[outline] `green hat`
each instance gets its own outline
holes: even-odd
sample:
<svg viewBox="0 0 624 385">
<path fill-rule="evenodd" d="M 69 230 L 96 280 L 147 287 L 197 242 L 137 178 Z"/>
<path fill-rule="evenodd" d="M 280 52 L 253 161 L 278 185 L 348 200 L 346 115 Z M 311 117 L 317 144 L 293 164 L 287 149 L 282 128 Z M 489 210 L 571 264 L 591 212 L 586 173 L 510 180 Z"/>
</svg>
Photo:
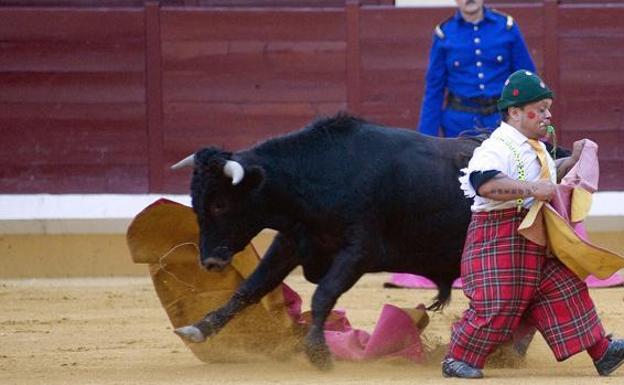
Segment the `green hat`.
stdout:
<svg viewBox="0 0 624 385">
<path fill-rule="evenodd" d="M 524 70 L 518 70 L 509 76 L 505 83 L 501 96 L 497 103 L 498 110 L 503 111 L 510 107 L 517 106 L 521 106 L 533 102 L 548 98 L 553 98 L 553 92 L 538 76 L 530 71 Z"/>
</svg>

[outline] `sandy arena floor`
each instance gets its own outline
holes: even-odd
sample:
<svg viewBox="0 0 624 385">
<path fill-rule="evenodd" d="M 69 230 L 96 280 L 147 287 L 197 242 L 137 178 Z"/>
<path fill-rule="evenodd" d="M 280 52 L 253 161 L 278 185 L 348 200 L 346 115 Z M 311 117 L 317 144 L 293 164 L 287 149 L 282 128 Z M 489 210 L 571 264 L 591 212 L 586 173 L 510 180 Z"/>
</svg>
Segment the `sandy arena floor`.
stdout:
<svg viewBox="0 0 624 385">
<path fill-rule="evenodd" d="M 441 313 L 431 315 L 432 319 L 424 334 L 427 344 L 433 348 L 429 364 L 419 365 L 402 362 L 337 362 L 332 372 L 322 373 L 310 366 L 303 356 L 296 356 L 285 362 L 266 361 L 251 363 L 207 364 L 200 362 L 173 333 L 167 317 L 156 296 L 150 278 L 134 278 L 6 280 L 0 282 L 0 385 L 36 384 L 41 385 L 70 384 L 166 384 L 170 385 L 217 384 L 231 385 L 254 384 L 370 384 L 381 385 L 455 383 L 463 381 L 443 379 L 440 373 L 439 359 L 449 338 L 449 326 L 459 315 L 466 305 L 462 292 L 455 290 L 452 304 Z M 624 384 L 624 367 L 612 377 L 602 378 L 597 376 L 588 356 L 582 353 L 563 363 L 557 363 L 540 336 L 530 348 L 526 367 L 514 369 L 486 367 L 486 379 L 475 382 L 485 384 Z M 371 330 L 384 302 L 406 307 L 429 302 L 436 292 L 429 290 L 383 289 L 382 285 L 387 275 L 367 275 L 340 300 L 339 307 L 345 308 L 353 327 Z M 592 294 L 607 330 L 624 337 L 624 288 L 593 289 Z M 305 310 L 314 286 L 304 281 L 300 274 L 295 274 L 286 281 L 303 296 Z"/>
</svg>

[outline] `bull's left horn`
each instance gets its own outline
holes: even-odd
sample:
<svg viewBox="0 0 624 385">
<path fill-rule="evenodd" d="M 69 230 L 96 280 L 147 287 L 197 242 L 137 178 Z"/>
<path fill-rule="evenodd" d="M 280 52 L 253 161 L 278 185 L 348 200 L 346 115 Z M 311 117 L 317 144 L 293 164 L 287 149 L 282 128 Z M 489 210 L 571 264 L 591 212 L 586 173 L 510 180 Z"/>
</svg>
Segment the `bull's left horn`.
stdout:
<svg viewBox="0 0 624 385">
<path fill-rule="evenodd" d="M 195 154 L 192 154 L 178 162 L 170 167 L 170 169 L 175 170 L 185 167 L 190 167 L 194 166 L 195 156 Z"/>
<path fill-rule="evenodd" d="M 232 185 L 237 185 L 243 179 L 244 175 L 244 169 L 241 164 L 235 161 L 228 160 L 225 165 L 223 169 L 224 174 L 232 179 Z"/>
</svg>

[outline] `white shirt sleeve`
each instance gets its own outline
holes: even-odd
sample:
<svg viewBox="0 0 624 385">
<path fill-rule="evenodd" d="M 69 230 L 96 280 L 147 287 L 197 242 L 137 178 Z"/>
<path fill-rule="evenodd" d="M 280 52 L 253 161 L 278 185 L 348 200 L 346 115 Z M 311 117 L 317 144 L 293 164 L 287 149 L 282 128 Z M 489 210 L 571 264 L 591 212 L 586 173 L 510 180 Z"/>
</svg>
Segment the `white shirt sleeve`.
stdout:
<svg viewBox="0 0 624 385">
<path fill-rule="evenodd" d="M 481 146 L 476 148 L 470 161 L 467 167 L 460 171 L 464 174 L 459 177 L 460 185 L 466 197 L 471 198 L 475 197 L 477 193 L 471 183 L 469 178 L 471 173 L 477 171 L 482 171 L 494 170 L 499 171 L 510 177 L 512 173 L 511 167 L 514 163 L 510 161 L 510 152 L 500 140 L 490 138 L 483 142 Z"/>
</svg>

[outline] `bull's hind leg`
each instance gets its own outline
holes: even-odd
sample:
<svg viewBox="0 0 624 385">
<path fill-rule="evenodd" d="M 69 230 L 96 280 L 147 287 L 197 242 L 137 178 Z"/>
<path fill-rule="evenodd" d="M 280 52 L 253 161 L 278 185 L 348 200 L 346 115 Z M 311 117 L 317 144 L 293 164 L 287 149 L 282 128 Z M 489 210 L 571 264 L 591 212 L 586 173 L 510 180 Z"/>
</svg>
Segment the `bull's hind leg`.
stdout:
<svg viewBox="0 0 624 385">
<path fill-rule="evenodd" d="M 313 364 L 320 369 L 325 370 L 332 368 L 331 354 L 325 341 L 324 332 L 324 324 L 330 312 L 341 295 L 352 287 L 363 274 L 364 270 L 361 265 L 361 255 L 346 251 L 342 251 L 336 258 L 328 271 L 320 281 L 313 295 L 311 307 L 312 317 L 312 325 L 307 334 L 304 341 L 304 348 L 308 357 Z"/>
<path fill-rule="evenodd" d="M 278 234 L 267 252 L 254 271 L 240 286 L 227 303 L 218 309 L 207 314 L 204 318 L 193 324 L 175 329 L 175 333 L 189 342 L 203 342 L 209 337 L 217 333 L 235 316 L 248 306 L 257 303 L 267 294 L 277 287 L 298 264 L 295 254 L 294 243 L 282 235 Z"/>
</svg>

